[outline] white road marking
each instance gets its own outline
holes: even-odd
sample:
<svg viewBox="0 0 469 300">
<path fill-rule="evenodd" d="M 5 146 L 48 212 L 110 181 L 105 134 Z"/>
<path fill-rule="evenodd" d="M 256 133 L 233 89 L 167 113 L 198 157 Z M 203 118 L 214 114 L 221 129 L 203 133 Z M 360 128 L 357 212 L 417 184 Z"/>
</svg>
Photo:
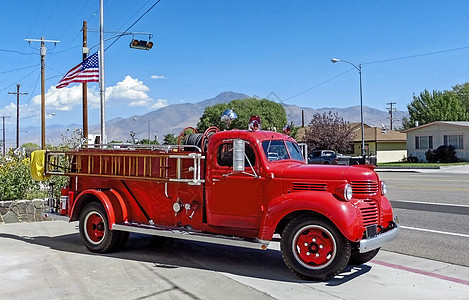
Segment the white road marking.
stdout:
<svg viewBox="0 0 469 300">
<path fill-rule="evenodd" d="M 439 231 L 435 230 L 419 228 L 410 227 L 404 226 L 400 226 L 401 228 L 406 229 L 420 231 L 436 233 L 441 234 L 456 236 L 462 237 L 469 238 L 469 235 L 465 234 L 456 233 Z"/>
<path fill-rule="evenodd" d="M 464 207 L 469 207 L 469 205 L 456 204 L 444 203 L 427 202 L 417 201 L 398 200 L 391 200 L 391 202 L 395 202 L 410 203 L 420 204 L 429 205 L 434 205 L 447 206 Z"/>
</svg>

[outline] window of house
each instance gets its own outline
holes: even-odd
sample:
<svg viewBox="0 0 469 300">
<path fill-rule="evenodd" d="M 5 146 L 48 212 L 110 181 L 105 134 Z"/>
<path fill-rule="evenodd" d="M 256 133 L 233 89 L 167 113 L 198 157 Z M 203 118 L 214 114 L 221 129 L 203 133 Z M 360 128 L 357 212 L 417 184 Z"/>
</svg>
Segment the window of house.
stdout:
<svg viewBox="0 0 469 300">
<path fill-rule="evenodd" d="M 463 135 L 444 135 L 444 145 L 449 146 L 447 145 L 451 145 L 456 149 L 463 149 Z"/>
<path fill-rule="evenodd" d="M 416 136 L 415 139 L 415 149 L 433 149 L 433 137 L 431 136 Z"/>
</svg>

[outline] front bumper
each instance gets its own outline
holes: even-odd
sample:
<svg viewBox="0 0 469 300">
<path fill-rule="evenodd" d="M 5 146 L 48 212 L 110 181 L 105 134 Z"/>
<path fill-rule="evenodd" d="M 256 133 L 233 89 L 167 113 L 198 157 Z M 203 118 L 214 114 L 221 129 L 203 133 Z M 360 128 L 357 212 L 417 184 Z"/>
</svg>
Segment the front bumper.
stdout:
<svg viewBox="0 0 469 300">
<path fill-rule="evenodd" d="M 362 253 L 368 252 L 370 251 L 378 248 L 389 242 L 393 241 L 397 237 L 400 230 L 400 228 L 397 217 L 395 217 L 394 226 L 394 228 L 376 236 L 366 239 L 361 240 L 359 243 L 359 252 Z"/>
</svg>

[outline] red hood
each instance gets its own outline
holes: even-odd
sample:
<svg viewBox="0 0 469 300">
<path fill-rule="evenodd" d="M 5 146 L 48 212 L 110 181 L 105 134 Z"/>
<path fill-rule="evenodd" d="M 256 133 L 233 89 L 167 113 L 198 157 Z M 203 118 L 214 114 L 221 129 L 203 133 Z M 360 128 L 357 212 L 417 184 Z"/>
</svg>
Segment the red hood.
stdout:
<svg viewBox="0 0 469 300">
<path fill-rule="evenodd" d="M 360 180 L 377 180 L 377 175 L 373 170 L 373 166 L 361 165 L 348 166 L 338 165 L 324 165 L 302 164 L 293 164 L 291 165 L 284 165 L 283 168 L 279 168 L 274 171 L 276 178 L 295 179 L 318 181 L 337 181 L 346 179 L 347 181 Z"/>
</svg>

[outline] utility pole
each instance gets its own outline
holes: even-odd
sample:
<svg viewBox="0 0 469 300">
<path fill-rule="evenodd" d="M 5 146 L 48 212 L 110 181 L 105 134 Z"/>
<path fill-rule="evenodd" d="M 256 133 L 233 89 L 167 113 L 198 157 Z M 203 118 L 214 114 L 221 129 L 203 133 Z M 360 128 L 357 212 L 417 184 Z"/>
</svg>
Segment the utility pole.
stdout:
<svg viewBox="0 0 469 300">
<path fill-rule="evenodd" d="M 3 144 L 2 142 L 3 146 L 3 156 L 5 156 L 5 143 L 6 145 L 5 136 L 5 118 L 11 118 L 8 116 L 1 116 L 1 117 L 3 120 Z"/>
<path fill-rule="evenodd" d="M 392 108 L 394 107 L 392 106 L 396 104 L 396 102 L 389 102 L 385 104 L 389 105 L 389 107 L 387 107 L 387 108 L 390 115 L 389 120 L 390 118 L 390 130 L 393 130 L 393 112 L 396 111 L 396 108 Z"/>
<path fill-rule="evenodd" d="M 55 44 L 60 42 L 61 41 L 51 40 L 46 40 L 42 36 L 40 40 L 36 39 L 26 39 L 29 43 L 34 42 L 41 42 L 40 54 L 41 58 L 41 149 L 44 150 L 46 146 L 45 141 L 45 62 L 46 50 L 45 43 L 47 42 L 51 42 Z"/>
<path fill-rule="evenodd" d="M 99 73 L 100 95 L 100 110 L 101 132 L 101 144 L 107 144 L 107 140 L 105 126 L 106 119 L 105 116 L 105 84 L 104 79 L 105 81 L 104 72 L 104 22 L 103 18 L 104 14 L 103 8 L 104 10 L 103 0 L 100 0 L 100 29 L 99 64 Z"/>
<path fill-rule="evenodd" d="M 17 126 L 16 143 L 16 148 L 19 148 L 19 134 L 20 130 L 19 129 L 20 125 L 19 122 L 20 118 L 19 107 L 19 103 L 20 95 L 28 95 L 28 93 L 20 93 L 20 84 L 17 84 L 16 87 L 17 87 L 17 91 L 15 92 L 10 92 L 7 94 L 16 94 L 17 96 Z"/>
<path fill-rule="evenodd" d="M 82 89 L 83 121 L 83 139 L 84 137 L 86 143 L 88 143 L 88 123 L 87 102 L 87 82 L 82 82 Z M 82 50 L 83 55 L 83 59 L 84 61 L 87 57 L 89 53 L 89 49 L 87 46 L 87 22 L 83 20 L 83 28 L 82 26 L 83 34 L 83 52 Z"/>
</svg>

